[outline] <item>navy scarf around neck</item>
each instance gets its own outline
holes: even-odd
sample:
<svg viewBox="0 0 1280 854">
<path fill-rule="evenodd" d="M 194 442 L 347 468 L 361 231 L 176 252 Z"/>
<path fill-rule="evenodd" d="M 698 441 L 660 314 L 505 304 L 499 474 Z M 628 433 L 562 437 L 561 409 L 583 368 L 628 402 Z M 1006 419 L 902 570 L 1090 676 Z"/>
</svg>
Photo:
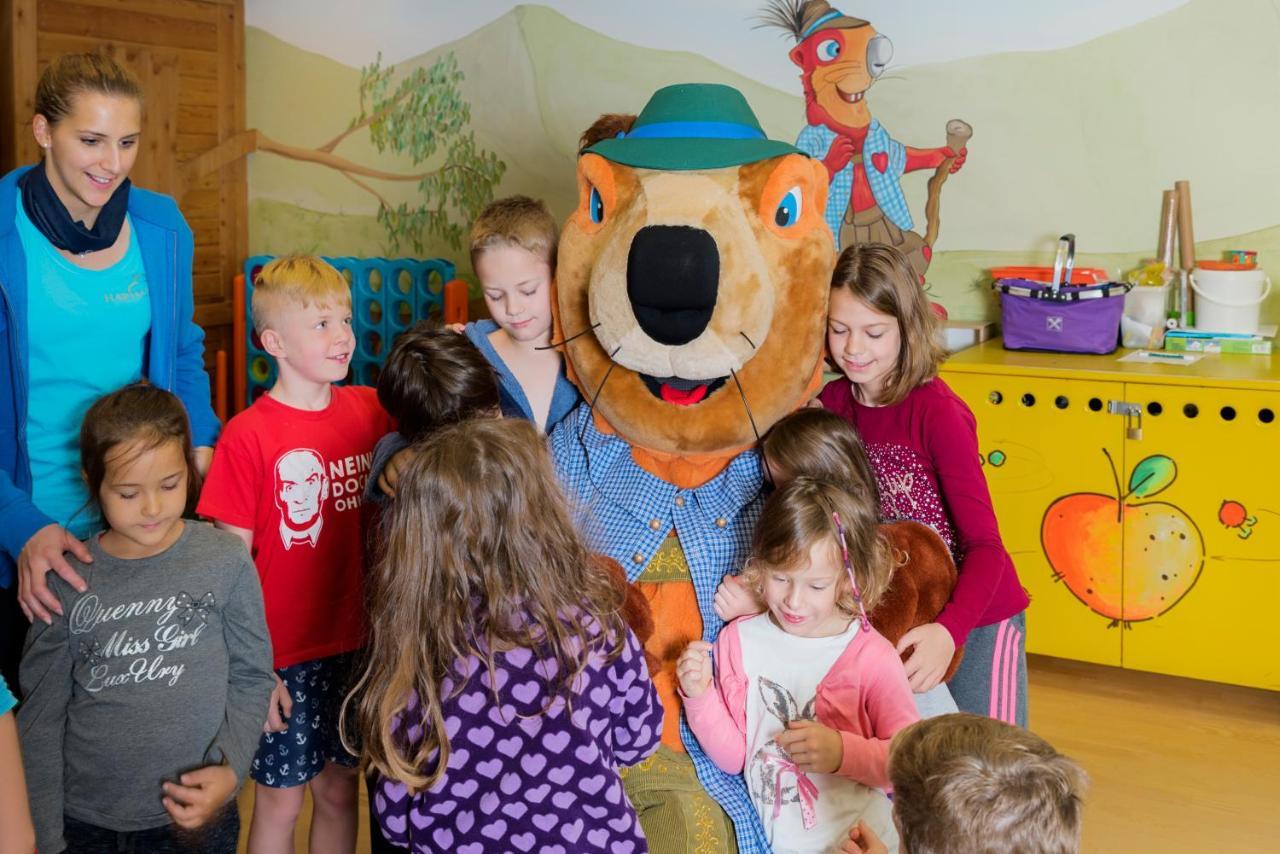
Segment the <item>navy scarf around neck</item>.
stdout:
<svg viewBox="0 0 1280 854">
<path fill-rule="evenodd" d="M 45 164 L 41 163 L 27 171 L 18 181 L 24 210 L 32 223 L 49 242 L 59 249 L 79 254 L 103 250 L 115 244 L 125 220 L 131 183 L 126 177 L 100 211 L 92 229 L 86 228 L 82 222 L 74 221 L 48 180 Z"/>
</svg>

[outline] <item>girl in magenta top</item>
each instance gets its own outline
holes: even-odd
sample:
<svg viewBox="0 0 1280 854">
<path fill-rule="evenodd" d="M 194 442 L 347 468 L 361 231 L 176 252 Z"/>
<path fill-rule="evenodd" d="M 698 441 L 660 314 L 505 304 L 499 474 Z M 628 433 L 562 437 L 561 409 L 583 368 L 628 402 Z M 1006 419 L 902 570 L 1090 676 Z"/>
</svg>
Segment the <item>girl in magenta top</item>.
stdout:
<svg viewBox="0 0 1280 854">
<path fill-rule="evenodd" d="M 889 741 L 898 730 L 919 719 L 902 665 L 892 645 L 871 626 L 865 616 L 888 586 L 893 570 L 891 548 L 879 532 L 875 508 L 833 484 L 799 476 L 768 498 L 754 536 L 752 554 L 742 573 L 743 582 L 765 605 L 765 612 L 736 619 L 721 631 L 714 646 L 716 679 L 712 682 L 711 645 L 695 640 L 681 656 L 676 666 L 689 726 L 708 755 L 725 773 L 742 773 L 773 852 L 830 852 L 856 823 L 864 822 L 895 851 L 897 839 L 886 794 Z"/>
<path fill-rule="evenodd" d="M 960 575 L 950 600 L 935 622 L 910 630 L 898 644 L 899 652 L 907 652 L 906 669 L 913 691 L 927 691 L 939 682 L 958 644 L 965 644 L 964 660 L 948 685 L 959 709 L 1026 726 L 1025 610 L 1029 601 L 1001 539 L 979 458 L 976 422 L 967 405 L 936 375 L 945 354 L 935 337 L 938 323 L 915 276 L 900 252 L 880 244 L 853 245 L 840 254 L 833 275 L 828 314 L 828 346 L 831 358 L 848 380 L 831 381 L 819 396 L 823 406 L 847 419 L 861 435 L 877 475 L 883 517 L 912 519 L 934 527 L 954 553 Z"/>
</svg>

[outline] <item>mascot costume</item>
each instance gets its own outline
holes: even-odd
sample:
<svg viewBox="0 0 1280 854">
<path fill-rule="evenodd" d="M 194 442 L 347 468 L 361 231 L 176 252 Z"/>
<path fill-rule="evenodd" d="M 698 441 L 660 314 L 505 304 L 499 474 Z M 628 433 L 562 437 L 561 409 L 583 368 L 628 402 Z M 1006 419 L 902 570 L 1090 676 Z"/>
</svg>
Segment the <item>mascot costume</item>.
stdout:
<svg viewBox="0 0 1280 854">
<path fill-rule="evenodd" d="M 899 248 L 923 282 L 938 231 L 940 190 L 948 175 L 962 168 L 968 151 L 963 147 L 973 133 L 969 125 L 959 119 L 948 121 L 946 147 L 921 149 L 903 146 L 872 115 L 865 96 L 884 72 L 893 54 L 892 43 L 865 20 L 845 15 L 824 0 L 776 0 L 764 11 L 763 24 L 782 28 L 798 42 L 788 56 L 801 70 L 808 125 L 800 132 L 796 146 L 822 162 L 830 188 L 824 215 L 839 249 L 857 243 L 882 243 Z M 912 231 L 913 221 L 899 182 L 903 173 L 932 168 L 936 174 L 929 180 L 926 208 L 927 229 L 924 237 Z"/>
<path fill-rule="evenodd" d="M 727 86 L 687 83 L 655 92 L 639 116 L 605 115 L 583 134 L 577 165 L 578 205 L 561 232 L 556 275 L 556 339 L 585 401 L 552 433 L 550 444 L 566 493 L 580 510 L 584 529 L 597 549 L 618 561 L 651 606 L 654 631 L 645 644 L 666 715 L 660 752 L 623 773 L 653 851 L 768 851 L 742 777 L 724 773 L 701 751 L 682 717 L 674 664 L 690 640 L 714 640 L 722 624 L 713 609 L 714 593 L 723 576 L 741 569 L 762 505 L 763 472 L 754 444 L 779 418 L 810 400 L 821 384 L 827 296 L 834 257 L 832 234 L 824 219 L 829 173 L 826 164 L 789 144 L 768 139 L 741 93 Z M 899 522 L 889 534 L 901 556 L 885 625 L 900 633 L 932 619 L 948 598 L 955 571 L 940 540 L 924 526 Z"/>
</svg>

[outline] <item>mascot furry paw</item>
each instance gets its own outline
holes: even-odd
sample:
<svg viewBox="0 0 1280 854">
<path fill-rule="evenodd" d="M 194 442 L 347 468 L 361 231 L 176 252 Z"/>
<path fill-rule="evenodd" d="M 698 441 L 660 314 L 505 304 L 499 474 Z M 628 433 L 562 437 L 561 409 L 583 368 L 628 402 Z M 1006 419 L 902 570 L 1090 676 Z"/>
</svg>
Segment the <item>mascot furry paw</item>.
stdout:
<svg viewBox="0 0 1280 854">
<path fill-rule="evenodd" d="M 786 143 L 767 139 L 741 93 L 723 85 L 687 84 L 657 91 L 639 116 L 605 116 L 584 134 L 577 169 L 579 203 L 561 232 L 556 278 L 556 340 L 563 341 L 568 370 L 586 400 L 554 430 L 550 442 L 565 490 L 582 511 L 582 524 L 596 548 L 619 562 L 650 604 L 655 628 L 645 647 L 660 663 L 652 672 L 666 711 L 662 750 L 623 774 L 653 850 L 769 850 L 741 776 L 722 773 L 700 749 L 682 719 L 674 661 L 692 639 L 714 640 L 722 625 L 712 605 L 721 577 L 741 569 L 762 504 L 763 471 L 754 444 L 773 423 L 808 400 L 819 388 L 828 288 L 834 257 L 832 235 L 824 220 L 829 175 L 822 163 Z"/>
</svg>

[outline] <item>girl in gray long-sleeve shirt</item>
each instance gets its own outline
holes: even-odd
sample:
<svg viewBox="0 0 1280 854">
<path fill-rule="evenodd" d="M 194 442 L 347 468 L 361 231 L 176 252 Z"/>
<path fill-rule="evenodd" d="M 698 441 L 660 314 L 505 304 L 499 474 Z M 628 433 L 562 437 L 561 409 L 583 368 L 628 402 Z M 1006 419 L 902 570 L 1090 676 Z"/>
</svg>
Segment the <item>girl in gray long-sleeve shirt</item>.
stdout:
<svg viewBox="0 0 1280 854">
<path fill-rule="evenodd" d="M 81 465 L 108 529 L 87 541 L 93 562 L 71 561 L 89 587 L 81 594 L 54 578 L 63 613 L 48 625 L 37 622 L 29 632 L 20 678 L 27 698 L 17 718 L 40 852 L 118 850 L 234 852 L 239 822 L 232 796 L 244 779 L 261 732 L 272 687 L 271 653 L 257 573 L 240 539 L 201 523 L 183 520 L 197 489 L 186 415 L 177 397 L 151 386 L 133 385 L 101 398 L 87 413 L 81 435 Z"/>
</svg>

